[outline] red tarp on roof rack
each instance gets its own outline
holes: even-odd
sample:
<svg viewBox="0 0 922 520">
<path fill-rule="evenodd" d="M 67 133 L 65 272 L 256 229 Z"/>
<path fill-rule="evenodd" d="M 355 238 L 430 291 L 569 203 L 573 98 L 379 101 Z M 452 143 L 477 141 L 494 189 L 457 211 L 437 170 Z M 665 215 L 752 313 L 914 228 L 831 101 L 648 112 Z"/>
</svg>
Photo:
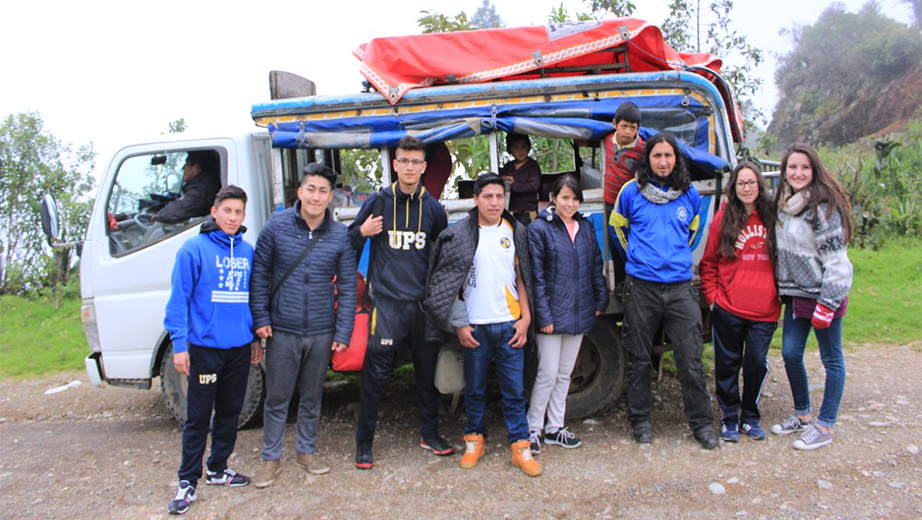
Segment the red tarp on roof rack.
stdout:
<svg viewBox="0 0 922 520">
<path fill-rule="evenodd" d="M 640 72 L 682 69 L 686 66 L 697 65 L 719 72 L 722 62 L 716 56 L 705 53 L 680 53 L 664 42 L 660 28 L 631 17 L 610 20 L 555 24 L 516 28 L 504 28 L 379 38 L 362 45 L 353 53 L 361 62 L 361 72 L 392 104 L 396 104 L 407 91 L 414 88 L 447 83 L 463 83 L 535 77 L 543 71 L 549 76 L 587 73 L 566 68 L 603 65 L 599 72 L 623 71 Z M 608 50 L 622 45 L 626 46 L 628 56 Z M 604 66 L 624 63 L 627 58 L 627 70 Z"/>
</svg>

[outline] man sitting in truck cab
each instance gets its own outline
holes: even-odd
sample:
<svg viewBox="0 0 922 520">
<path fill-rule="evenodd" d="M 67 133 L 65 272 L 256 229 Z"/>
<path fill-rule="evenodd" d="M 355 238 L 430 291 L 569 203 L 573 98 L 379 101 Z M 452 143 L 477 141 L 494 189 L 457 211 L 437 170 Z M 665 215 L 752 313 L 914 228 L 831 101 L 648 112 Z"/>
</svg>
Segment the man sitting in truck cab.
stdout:
<svg viewBox="0 0 922 520">
<path fill-rule="evenodd" d="M 188 219 L 208 215 L 215 197 L 221 186 L 221 181 L 219 172 L 220 160 L 217 153 L 212 150 L 188 151 L 186 162 L 183 168 L 184 174 L 180 197 L 176 200 L 170 202 L 154 215 L 154 220 L 164 223 L 175 223 Z"/>
</svg>

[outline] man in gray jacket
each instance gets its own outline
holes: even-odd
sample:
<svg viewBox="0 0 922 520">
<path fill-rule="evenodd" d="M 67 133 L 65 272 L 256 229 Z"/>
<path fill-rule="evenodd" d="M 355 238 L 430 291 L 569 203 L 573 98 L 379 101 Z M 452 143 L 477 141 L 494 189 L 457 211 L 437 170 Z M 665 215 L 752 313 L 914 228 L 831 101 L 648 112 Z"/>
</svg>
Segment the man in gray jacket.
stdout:
<svg viewBox="0 0 922 520">
<path fill-rule="evenodd" d="M 325 165 L 313 163 L 306 167 L 295 206 L 273 215 L 263 229 L 257 242 L 252 268 L 250 301 L 256 335 L 267 340 L 265 360 L 266 378 L 266 398 L 264 408 L 263 457 L 264 465 L 252 481 L 259 489 L 271 485 L 280 471 L 285 426 L 291 397 L 296 387 L 300 394 L 297 424 L 296 464 L 312 474 L 325 474 L 330 468 L 317 456 L 315 443 L 319 432 L 322 389 L 332 350 L 340 351 L 348 347 L 352 332 L 356 305 L 356 259 L 346 226 L 334 221 L 328 206 L 333 196 L 335 173 Z M 339 296 L 334 297 L 334 275 Z"/>
</svg>

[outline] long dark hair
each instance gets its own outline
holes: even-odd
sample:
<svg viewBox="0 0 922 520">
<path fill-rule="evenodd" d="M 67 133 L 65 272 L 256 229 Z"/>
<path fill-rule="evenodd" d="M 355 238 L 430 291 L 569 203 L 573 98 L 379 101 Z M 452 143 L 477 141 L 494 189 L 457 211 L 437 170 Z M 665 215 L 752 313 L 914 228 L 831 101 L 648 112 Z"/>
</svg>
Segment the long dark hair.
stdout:
<svg viewBox="0 0 922 520">
<path fill-rule="evenodd" d="M 774 203 L 768 194 L 766 184 L 758 165 L 752 162 L 744 161 L 736 166 L 732 171 L 727 182 L 727 201 L 723 209 L 724 213 L 719 238 L 719 248 L 721 255 L 727 258 L 737 258 L 736 245 L 740 233 L 747 223 L 749 215 L 743 203 L 737 195 L 736 185 L 741 171 L 747 169 L 755 173 L 757 182 L 758 194 L 754 202 L 755 208 L 765 227 L 766 233 L 766 241 L 769 256 L 774 257 L 775 243 L 775 224 L 777 216 Z"/>
<path fill-rule="evenodd" d="M 845 242 L 849 241 L 853 234 L 854 228 L 851 204 L 846 190 L 840 181 L 823 166 L 817 152 L 811 145 L 803 143 L 794 143 L 782 157 L 780 181 L 775 196 L 775 204 L 780 210 L 785 191 L 789 184 L 786 178 L 786 171 L 789 158 L 793 153 L 801 153 L 807 156 L 812 170 L 812 178 L 810 183 L 804 190 L 809 192 L 807 207 L 812 213 L 814 222 L 818 215 L 818 206 L 823 203 L 828 203 L 825 218 L 829 218 L 834 211 L 838 211 L 840 215 L 844 232 Z"/>
<path fill-rule="evenodd" d="M 680 149 L 676 140 L 671 134 L 665 133 L 659 133 L 650 138 L 646 143 L 643 153 L 642 162 L 637 166 L 636 173 L 636 180 L 638 187 L 642 188 L 649 182 L 656 179 L 650 164 L 650 155 L 655 145 L 664 142 L 669 144 L 673 149 L 676 159 L 674 168 L 668 179 L 670 187 L 684 193 L 690 188 L 690 176 Z"/>
</svg>

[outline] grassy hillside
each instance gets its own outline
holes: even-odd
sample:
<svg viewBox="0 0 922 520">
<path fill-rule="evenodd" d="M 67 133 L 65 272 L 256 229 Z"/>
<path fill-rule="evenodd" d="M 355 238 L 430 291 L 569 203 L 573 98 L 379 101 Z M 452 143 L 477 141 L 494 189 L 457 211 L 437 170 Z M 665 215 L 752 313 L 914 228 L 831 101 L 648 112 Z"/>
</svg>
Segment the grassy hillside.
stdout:
<svg viewBox="0 0 922 520">
<path fill-rule="evenodd" d="M 35 300 L 14 296 L 3 296 L 0 301 L 0 378 L 46 374 L 83 368 L 83 359 L 89 353 L 80 318 L 80 302 L 79 298 L 64 300 L 57 310 L 52 301 L 44 298 Z"/>
</svg>

